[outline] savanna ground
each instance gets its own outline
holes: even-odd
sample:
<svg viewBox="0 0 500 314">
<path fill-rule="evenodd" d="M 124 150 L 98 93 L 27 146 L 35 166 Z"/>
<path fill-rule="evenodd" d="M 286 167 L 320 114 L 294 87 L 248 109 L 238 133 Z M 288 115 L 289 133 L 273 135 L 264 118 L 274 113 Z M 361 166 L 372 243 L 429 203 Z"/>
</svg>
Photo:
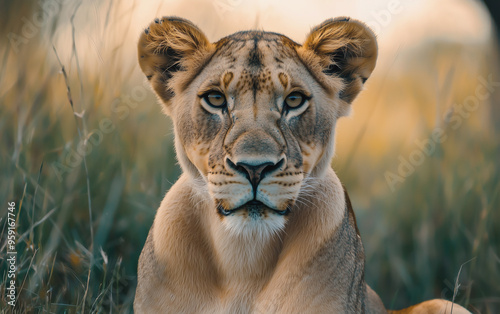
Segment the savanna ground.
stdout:
<svg viewBox="0 0 500 314">
<path fill-rule="evenodd" d="M 180 173 L 172 143 L 173 137 L 170 121 L 164 117 L 136 64 L 135 44 L 142 27 L 154 17 L 172 13 L 160 6 L 153 8 L 145 20 L 138 22 L 131 17 L 139 8 L 137 3 L 119 4 L 113 1 L 80 3 L 71 1 L 3 1 L 0 8 L 0 228 L 0 308 L 2 313 L 49 312 L 131 312 L 135 289 L 137 261 L 159 202 Z M 351 194 L 366 252 L 366 280 L 378 293 L 388 308 L 399 308 L 435 297 L 453 299 L 475 313 L 498 313 L 500 308 L 500 198 L 498 85 L 486 87 L 481 82 L 491 77 L 498 82 L 497 53 L 490 40 L 462 40 L 436 36 L 410 44 L 401 41 L 392 49 L 385 46 L 391 37 L 381 35 L 381 60 L 364 93 L 354 104 L 354 115 L 340 123 L 337 133 L 337 155 L 332 165 Z M 15 310 L 7 304 L 7 202 L 16 202 L 17 302 Z M 239 8 L 221 0 L 214 7 L 206 2 L 198 7 L 199 11 L 220 13 L 237 15 Z M 197 23 L 207 25 L 210 21 L 189 16 L 193 10 L 178 3 L 174 11 L 186 14 Z M 211 36 L 230 33 L 222 25 L 206 33 Z M 45 20 L 37 19 L 36 14 L 45 10 L 49 12 Z"/>
</svg>

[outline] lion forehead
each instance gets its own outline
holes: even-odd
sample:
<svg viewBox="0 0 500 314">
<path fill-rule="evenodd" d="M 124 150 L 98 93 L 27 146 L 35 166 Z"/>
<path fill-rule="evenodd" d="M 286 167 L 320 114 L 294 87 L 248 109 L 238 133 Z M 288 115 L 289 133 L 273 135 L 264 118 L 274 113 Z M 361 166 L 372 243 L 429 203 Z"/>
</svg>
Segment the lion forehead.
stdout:
<svg viewBox="0 0 500 314">
<path fill-rule="evenodd" d="M 247 31 L 233 34 L 218 41 L 215 45 L 215 51 L 204 69 L 205 74 L 201 80 L 210 80 L 209 84 L 217 85 L 226 90 L 232 83 L 240 94 L 251 90 L 258 91 L 271 91 L 274 86 L 273 79 L 277 79 L 282 88 L 288 87 L 290 71 L 300 65 L 295 48 L 299 45 L 282 35 L 273 33 L 254 31 Z M 188 88 L 191 82 L 186 82 L 184 87 Z"/>
<path fill-rule="evenodd" d="M 299 45 L 283 35 L 273 33 L 256 31 L 246 31 L 233 34 L 220 40 L 215 44 L 216 48 L 215 56 L 221 56 L 229 58 L 234 61 L 238 60 L 242 56 L 246 56 L 243 60 L 246 66 L 253 68 L 258 68 L 264 65 L 267 58 L 272 57 L 277 63 L 281 63 L 280 57 L 285 58 L 294 57 L 296 53 L 295 49 L 300 46 Z"/>
</svg>

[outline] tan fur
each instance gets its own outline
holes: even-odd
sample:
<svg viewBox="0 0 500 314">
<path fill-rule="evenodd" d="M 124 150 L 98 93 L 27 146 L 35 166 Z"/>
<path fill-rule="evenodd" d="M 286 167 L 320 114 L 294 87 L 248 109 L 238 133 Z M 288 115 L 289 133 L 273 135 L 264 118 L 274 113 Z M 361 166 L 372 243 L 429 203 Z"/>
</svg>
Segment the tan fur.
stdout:
<svg viewBox="0 0 500 314">
<path fill-rule="evenodd" d="M 394 314 L 429 314 L 433 313 L 446 314 L 466 314 L 470 312 L 461 306 L 446 300 L 436 299 L 433 300 L 429 300 L 402 310 L 398 311 L 389 311 L 389 313 Z"/>
<path fill-rule="evenodd" d="M 302 46 L 282 35 L 257 31 L 235 33 L 212 44 L 192 22 L 173 17 L 155 20 L 141 37 L 138 46 L 140 66 L 174 123 L 176 151 L 183 173 L 162 201 L 139 261 L 138 280 L 134 309 L 138 313 L 386 313 L 380 297 L 364 283 L 364 252 L 349 198 L 329 164 L 334 152 L 334 132 L 337 119 L 349 113 L 351 104 L 374 69 L 377 56 L 377 46 L 374 34 L 361 22 L 345 18 L 329 20 L 313 29 Z M 438 300 L 410 308 L 413 314 L 425 308 L 433 309 L 445 304 Z M 301 95 L 302 105 L 286 106 L 289 95 Z M 214 106 L 207 95 L 222 95 L 227 102 Z"/>
</svg>

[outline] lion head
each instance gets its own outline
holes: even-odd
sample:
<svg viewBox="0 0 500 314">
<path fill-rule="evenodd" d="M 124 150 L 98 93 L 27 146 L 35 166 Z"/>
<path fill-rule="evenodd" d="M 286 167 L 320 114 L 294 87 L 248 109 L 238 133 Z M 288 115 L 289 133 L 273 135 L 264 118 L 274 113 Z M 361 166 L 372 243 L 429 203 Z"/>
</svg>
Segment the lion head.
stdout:
<svg viewBox="0 0 500 314">
<path fill-rule="evenodd" d="M 164 106 L 164 110 L 173 120 L 177 155 L 182 168 L 202 190 L 206 190 L 226 227 L 237 232 L 251 228 L 275 231 L 284 227 L 287 214 L 300 204 L 301 192 L 311 180 L 322 176 L 329 165 L 334 152 L 334 132 L 337 119 L 349 113 L 350 105 L 375 67 L 377 52 L 376 39 L 372 31 L 359 21 L 347 18 L 329 19 L 312 30 L 302 46 L 281 34 L 259 31 L 246 31 L 233 34 L 212 44 L 192 22 L 176 17 L 165 17 L 156 20 L 141 35 L 138 46 L 138 53 L 140 66 Z"/>
</svg>

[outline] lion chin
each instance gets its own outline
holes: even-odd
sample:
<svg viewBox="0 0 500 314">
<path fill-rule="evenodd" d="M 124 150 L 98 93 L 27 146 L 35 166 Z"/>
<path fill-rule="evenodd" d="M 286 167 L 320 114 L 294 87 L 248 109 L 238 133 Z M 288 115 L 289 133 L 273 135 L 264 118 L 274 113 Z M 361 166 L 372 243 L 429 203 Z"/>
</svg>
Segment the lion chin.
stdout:
<svg viewBox="0 0 500 314">
<path fill-rule="evenodd" d="M 288 208 L 284 210 L 275 210 L 263 204 L 262 202 L 254 200 L 232 210 L 225 210 L 221 205 L 217 206 L 218 213 L 223 217 L 222 224 L 229 233 L 236 236 L 259 238 L 264 239 L 274 235 L 277 235 L 284 229 L 286 221 L 286 216 L 291 210 Z"/>
</svg>

